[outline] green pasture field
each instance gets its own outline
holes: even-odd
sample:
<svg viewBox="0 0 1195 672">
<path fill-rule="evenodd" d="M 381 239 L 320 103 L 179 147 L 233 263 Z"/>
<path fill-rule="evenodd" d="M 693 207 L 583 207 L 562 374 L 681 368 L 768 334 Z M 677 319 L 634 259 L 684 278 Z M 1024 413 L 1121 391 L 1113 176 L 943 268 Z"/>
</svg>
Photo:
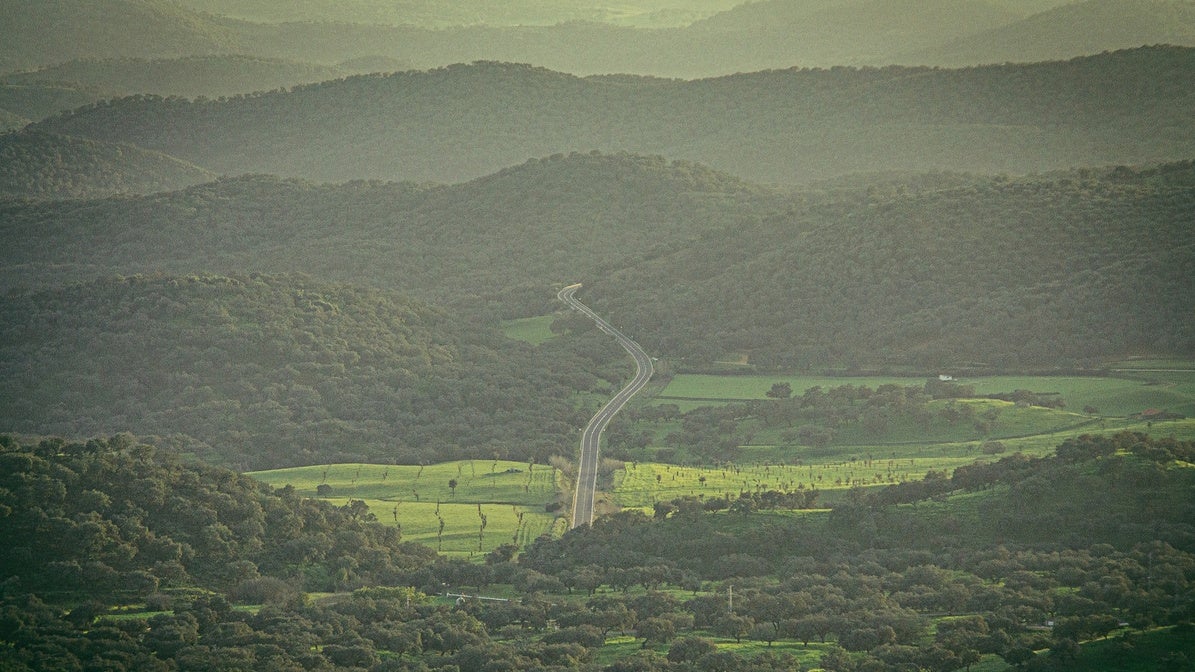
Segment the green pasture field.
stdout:
<svg viewBox="0 0 1195 672">
<path fill-rule="evenodd" d="M 880 485 L 922 479 L 928 470 L 945 470 L 949 472 L 955 467 L 975 462 L 975 457 L 926 455 L 915 457 L 899 457 L 851 458 L 814 464 L 750 464 L 738 463 L 721 467 L 698 467 L 656 463 L 628 463 L 622 471 L 616 472 L 612 498 L 614 503 L 623 508 L 650 508 L 654 503 L 688 496 L 699 497 L 729 496 L 736 499 L 740 493 L 771 490 L 792 491 L 815 489 L 827 496 L 836 490 L 840 491 L 856 486 Z"/>
<path fill-rule="evenodd" d="M 557 337 L 550 329 L 550 325 L 557 318 L 551 315 L 533 317 L 502 321 L 501 328 L 505 336 L 512 339 L 527 342 L 535 346 Z"/>
<path fill-rule="evenodd" d="M 1180 667 L 1167 667 L 1163 661 L 1176 654 L 1181 654 L 1188 660 L 1195 659 L 1195 635 L 1188 627 L 1185 631 L 1178 627 L 1167 627 L 1145 631 L 1141 631 L 1084 643 L 1077 658 L 1068 664 L 1068 669 L 1078 672 L 1093 672 L 1107 670 L 1115 670 L 1127 672 L 1143 672 L 1166 669 L 1191 669 Z"/>
<path fill-rule="evenodd" d="M 352 499 L 363 500 L 380 522 L 401 525 L 404 540 L 422 543 L 452 555 L 467 555 L 487 552 L 504 543 L 526 544 L 556 528 L 558 515 L 545 511 L 545 505 L 556 501 L 560 495 L 557 470 L 552 466 L 504 461 L 465 460 L 422 466 L 362 464 L 338 464 L 254 472 L 247 475 L 277 487 L 292 485 L 300 496 L 317 497 L 317 487 L 324 484 L 332 487 L 326 501 L 342 506 Z M 479 545 L 480 524 L 479 505 L 486 518 L 486 526 Z M 438 538 L 437 502 L 440 516 L 445 522 L 442 540 Z M 458 482 L 455 492 L 449 487 L 450 479 Z"/>
<path fill-rule="evenodd" d="M 719 651 L 726 651 L 747 657 L 754 657 L 769 651 L 776 654 L 787 653 L 796 657 L 804 670 L 816 667 L 829 644 L 811 643 L 806 647 L 797 642 L 785 640 L 776 640 L 770 648 L 765 642 L 749 640 L 745 637 L 740 644 L 731 639 L 717 636 L 707 632 L 698 631 L 693 633 L 683 632 L 678 634 L 677 639 L 687 636 L 696 636 L 709 640 L 717 646 Z M 643 650 L 642 646 L 643 640 L 627 635 L 611 635 L 597 654 L 596 661 L 600 666 L 607 666 Z M 668 645 L 654 645 L 647 648 L 665 656 L 668 650 Z"/>
<path fill-rule="evenodd" d="M 1195 365 L 1184 362 L 1162 361 L 1149 364 L 1163 364 L 1168 370 L 1156 371 L 1126 371 L 1118 376 L 1000 376 L 961 378 L 955 382 L 973 386 L 980 395 L 1026 389 L 1040 394 L 1058 393 L 1065 401 L 1069 410 L 1080 411 L 1085 407 L 1093 407 L 1103 417 L 1124 417 L 1153 407 L 1189 416 L 1195 415 Z M 774 383 L 789 382 L 795 396 L 816 385 L 826 389 L 849 384 L 874 388 L 884 384 L 907 386 L 924 384 L 925 377 L 857 377 L 679 374 L 654 398 L 653 403 L 677 403 L 684 411 L 702 405 L 763 398 Z"/>
</svg>

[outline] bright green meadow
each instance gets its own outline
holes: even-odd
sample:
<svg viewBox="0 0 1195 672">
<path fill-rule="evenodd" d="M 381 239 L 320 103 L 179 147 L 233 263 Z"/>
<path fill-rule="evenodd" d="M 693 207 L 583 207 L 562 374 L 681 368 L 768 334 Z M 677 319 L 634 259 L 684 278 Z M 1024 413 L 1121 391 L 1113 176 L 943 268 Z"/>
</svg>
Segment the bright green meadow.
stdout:
<svg viewBox="0 0 1195 672">
<path fill-rule="evenodd" d="M 341 506 L 352 499 L 364 501 L 380 522 L 401 525 L 404 540 L 422 543 L 452 555 L 477 555 L 507 543 L 526 544 L 543 534 L 552 532 L 558 523 L 558 516 L 544 509 L 559 498 L 558 473 L 553 466 L 503 461 L 467 460 L 422 466 L 357 464 L 339 464 L 253 472 L 248 475 L 276 487 L 292 485 L 300 496 L 317 497 L 320 484 L 332 488 L 323 498 Z M 450 480 L 458 482 L 455 491 L 449 487 Z M 485 529 L 481 529 L 481 514 L 485 516 Z M 439 528 L 439 519 L 444 521 L 443 534 Z"/>
</svg>

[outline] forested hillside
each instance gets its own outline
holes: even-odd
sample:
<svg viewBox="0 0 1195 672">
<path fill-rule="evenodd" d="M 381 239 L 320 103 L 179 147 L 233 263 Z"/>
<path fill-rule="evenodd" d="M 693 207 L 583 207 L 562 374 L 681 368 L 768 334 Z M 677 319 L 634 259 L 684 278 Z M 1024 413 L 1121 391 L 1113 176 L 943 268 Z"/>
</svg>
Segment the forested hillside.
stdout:
<svg viewBox="0 0 1195 672">
<path fill-rule="evenodd" d="M 1195 166 L 1188 162 L 1139 171 L 1125 169 L 1012 180 L 980 179 L 970 186 L 884 196 L 870 191 L 813 200 L 747 231 L 707 238 L 642 265 L 594 282 L 587 300 L 638 337 L 649 351 L 688 355 L 694 363 L 745 352 L 761 367 L 852 366 L 884 362 L 956 367 L 974 363 L 999 366 L 1091 364 L 1090 359 L 1126 352 L 1195 353 L 1195 300 L 1188 281 L 1195 264 L 1195 236 L 1189 217 L 1195 209 Z"/>
<path fill-rule="evenodd" d="M 575 281 L 586 282 L 585 298 L 654 353 L 700 365 L 738 352 L 761 368 L 903 364 L 931 367 L 975 363 L 1002 366 L 1075 365 L 1129 352 L 1195 353 L 1195 306 L 1187 282 L 1195 260 L 1189 216 L 1195 209 L 1195 170 L 1190 162 L 1148 168 L 1085 170 L 1014 179 L 957 175 L 895 176 L 827 184 L 824 189 L 787 193 L 757 187 L 699 166 L 630 155 L 575 155 L 536 160 L 469 183 L 435 188 L 373 183 L 320 186 L 256 177 L 225 180 L 167 194 L 72 204 L 10 203 L 3 207 L 3 281 L 7 288 L 48 286 L 117 273 L 285 272 L 298 266 L 322 278 L 400 289 L 430 301 L 506 318 L 556 311 L 553 286 Z"/>
<path fill-rule="evenodd" d="M 714 229 L 723 229 L 764 212 L 780 212 L 786 201 L 781 195 L 694 164 L 671 163 L 658 157 L 594 154 L 534 160 L 469 183 L 444 187 L 419 187 L 409 184 L 356 183 L 320 186 L 268 177 L 232 178 L 169 194 L 77 204 L 10 204 L 0 207 L 0 234 L 8 243 L 0 254 L 5 287 L 51 285 L 67 280 L 165 270 L 175 273 L 258 271 L 283 272 L 298 268 L 322 277 L 399 289 L 439 303 L 458 304 L 512 318 L 555 309 L 553 284 L 600 275 L 606 270 L 637 264 Z"/>
<path fill-rule="evenodd" d="M 749 179 L 767 182 L 796 182 L 857 171 L 906 170 L 1034 171 L 1082 165 L 1186 159 L 1195 149 L 1188 73 L 1195 69 L 1195 49 L 1157 47 L 1118 52 L 1064 62 L 948 70 L 908 68 L 767 71 L 694 81 L 617 77 L 582 78 L 521 65 L 481 63 L 420 72 L 358 77 L 278 92 L 211 102 L 136 96 L 96 105 L 37 124 L 40 130 L 110 141 L 133 142 L 223 173 L 261 172 L 323 180 L 366 178 L 454 181 L 480 176 L 533 157 L 564 151 L 625 150 L 695 160 Z"/>
<path fill-rule="evenodd" d="M 1104 669 L 1129 659 L 1153 669 L 1177 669 L 1191 648 L 1193 549 L 1191 443 L 1124 433 L 1109 437 L 1083 436 L 1064 442 L 1050 458 L 1011 457 L 917 482 L 857 493 L 828 512 L 760 512 L 747 492 L 727 512 L 693 497 L 662 503 L 651 519 L 639 512 L 618 513 L 556 539 L 542 538 L 516 558 L 513 547 L 499 548 L 479 564 L 450 560 L 401 541 L 397 528 L 383 527 L 359 500 L 338 507 L 297 497 L 292 487 L 273 489 L 222 469 L 184 463 L 127 435 L 76 442 L 51 439 L 25 445 L 0 436 L 0 525 L 7 543 L 0 550 L 0 666 L 19 672 L 46 669 L 168 670 L 179 669 L 411 671 L 477 669 L 775 672 L 816 667 L 831 672 L 922 668 L 949 671 L 975 666 L 1040 670 Z M 428 593 L 507 590 L 516 600 L 431 600 Z"/>
<path fill-rule="evenodd" d="M 492 331 L 391 293 L 298 278 L 256 276 L 121 277 L 30 294 L 9 294 L 0 305 L 0 370 L 8 391 L 0 400 L 0 426 L 11 432 L 79 437 L 130 430 L 209 459 L 246 469 L 345 461 L 419 462 L 468 457 L 538 459 L 573 449 L 573 434 L 586 417 L 569 393 L 589 387 L 604 391 L 610 385 L 591 376 L 609 361 L 617 361 L 598 340 L 596 362 L 586 367 L 578 355 L 544 349 L 537 353 Z"/>
<path fill-rule="evenodd" d="M 51 199 L 93 198 L 122 193 L 145 193 L 178 189 L 213 179 L 214 174 L 177 159 L 131 146 L 33 132 L 25 133 L 18 132 L 0 135 L 0 197 Z"/>
</svg>

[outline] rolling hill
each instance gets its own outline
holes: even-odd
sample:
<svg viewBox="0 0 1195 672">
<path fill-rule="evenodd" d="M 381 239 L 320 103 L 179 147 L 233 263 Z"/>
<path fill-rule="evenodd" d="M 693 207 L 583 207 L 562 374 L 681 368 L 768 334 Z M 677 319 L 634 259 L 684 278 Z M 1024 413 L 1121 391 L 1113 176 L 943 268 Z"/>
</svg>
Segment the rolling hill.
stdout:
<svg viewBox="0 0 1195 672">
<path fill-rule="evenodd" d="M 303 277 L 251 275 L 245 276 L 167 276 L 112 278 L 41 292 L 7 296 L 0 304 L 0 366 L 8 391 L 0 401 L 0 426 L 6 432 L 82 437 L 132 430 L 154 442 L 244 469 L 365 460 L 413 464 L 434 460 L 506 456 L 539 460 L 572 447 L 577 413 L 563 380 L 572 375 L 566 357 L 531 350 L 490 330 L 389 292 L 317 282 Z"/>
<path fill-rule="evenodd" d="M 75 83 L 53 82 L 14 82 L 5 77 L 0 77 L 0 111 L 11 118 L 10 128 L 20 128 L 33 121 L 92 103 L 112 96 L 96 88 L 89 88 Z"/>
<path fill-rule="evenodd" d="M 1195 354 L 1195 309 L 1185 281 L 1195 261 L 1188 214 L 1195 208 L 1195 175 L 1189 162 L 1137 169 L 1087 170 L 1021 178 L 932 175 L 789 193 L 757 187 L 698 166 L 637 156 L 576 154 L 532 161 L 468 183 L 442 187 L 371 183 L 320 186 L 262 177 L 228 179 L 167 194 L 79 203 L 10 203 L 1 212 L 3 285 L 14 290 L 124 273 L 283 272 L 300 267 L 321 278 L 399 289 L 425 300 L 505 318 L 557 311 L 552 286 L 583 281 L 588 302 L 654 353 L 700 366 L 729 353 L 746 353 L 760 369 L 893 364 L 930 368 L 980 362 L 1000 367 L 1073 366 L 1102 356 L 1145 353 Z"/>
<path fill-rule="evenodd" d="M 366 76 L 224 101 L 190 102 L 152 97 L 127 98 L 93 106 L 41 122 L 36 128 L 56 133 L 134 144 L 170 154 L 222 173 L 260 172 L 332 181 L 360 178 L 455 181 L 478 177 L 532 157 L 571 151 L 631 151 L 692 160 L 760 182 L 797 182 L 854 172 L 879 170 L 1027 172 L 1096 164 L 1181 160 L 1195 152 L 1195 113 L 1187 75 L 1195 69 L 1195 49 L 1157 47 L 1110 53 L 1063 62 L 947 70 L 908 68 L 767 71 L 694 81 L 623 77 L 578 77 L 527 66 L 487 62 L 428 71 Z"/>
<path fill-rule="evenodd" d="M 51 2 L 36 0 L 1 0 L 0 5 L 0 25 L 5 26 L 5 40 L 0 43 L 0 71 L 9 71 L 83 58 L 169 57 L 230 52 L 237 50 L 238 39 L 235 33 L 212 19 L 186 10 L 166 0 L 58 0 Z"/>
<path fill-rule="evenodd" d="M 0 134 L 0 198 L 76 199 L 101 197 L 110 195 L 174 190 L 208 181 L 215 177 L 212 173 L 180 160 L 137 147 L 33 132 Z"/>
<path fill-rule="evenodd" d="M 179 58 L 206 55 L 249 55 L 330 66 L 354 60 L 388 59 L 423 69 L 476 60 L 523 62 L 580 75 L 619 73 L 694 78 L 773 68 L 903 63 L 927 63 L 962 66 L 993 62 L 1071 57 L 1148 44 L 1192 44 L 1188 6 L 1174 0 L 1099 0 L 1058 8 L 1055 1 L 982 0 L 915 2 L 911 0 L 769 0 L 736 6 L 726 0 L 707 0 L 698 4 L 664 0 L 625 2 L 616 5 L 517 3 L 385 3 L 373 0 L 338 3 L 314 0 L 301 3 L 200 1 L 178 4 L 157 0 L 65 0 L 53 3 L 8 0 L 0 5 L 0 25 L 16 27 L 17 38 L 0 45 L 0 71 L 47 66 L 84 58 Z M 1077 40 L 1075 26 L 1089 27 L 1087 40 Z"/>
<path fill-rule="evenodd" d="M 575 155 L 535 160 L 465 184 L 439 187 L 374 183 L 319 185 L 262 176 L 226 179 L 168 194 L 77 203 L 10 204 L 0 212 L 0 236 L 7 241 L 1 254 L 5 287 L 46 286 L 120 273 L 127 275 L 165 270 L 175 274 L 254 271 L 280 273 L 296 269 L 338 281 L 392 287 L 438 303 L 492 304 L 507 314 L 534 314 L 555 302 L 551 284 L 645 261 L 663 248 L 681 246 L 707 230 L 728 227 L 737 219 L 780 210 L 785 202 L 779 195 L 697 165 L 668 162 L 658 157 Z"/>
<path fill-rule="evenodd" d="M 911 49 L 895 58 L 895 62 L 953 66 L 960 64 L 1027 62 L 1064 59 L 1111 50 L 1131 48 L 1149 44 L 1195 46 L 1195 4 L 1181 0 L 1087 0 L 1060 6 L 1013 23 L 956 39 L 940 47 L 922 50 Z"/>
<path fill-rule="evenodd" d="M 139 58 L 76 60 L 0 77 L 9 86 L 60 83 L 101 91 L 104 95 L 70 105 L 62 105 L 37 117 L 90 103 L 102 98 L 141 94 L 211 98 L 291 87 L 297 85 L 335 79 L 360 72 L 355 69 L 240 55 L 213 55 L 148 60 Z"/>
<path fill-rule="evenodd" d="M 900 188 L 857 192 L 802 204 L 787 214 L 728 235 L 704 237 L 700 242 L 588 285 L 590 305 L 631 334 L 650 352 L 686 355 L 692 363 L 709 362 L 732 353 L 748 353 L 758 367 L 811 368 L 912 364 L 927 368 L 946 367 L 1090 366 L 1105 355 L 1158 352 L 1195 354 L 1195 303 L 1187 278 L 1195 264 L 1195 239 L 1188 220 L 1195 203 L 1195 165 L 1187 162 L 1136 171 L 1127 168 L 1015 179 L 977 179 L 971 186 L 921 191 Z"/>
</svg>

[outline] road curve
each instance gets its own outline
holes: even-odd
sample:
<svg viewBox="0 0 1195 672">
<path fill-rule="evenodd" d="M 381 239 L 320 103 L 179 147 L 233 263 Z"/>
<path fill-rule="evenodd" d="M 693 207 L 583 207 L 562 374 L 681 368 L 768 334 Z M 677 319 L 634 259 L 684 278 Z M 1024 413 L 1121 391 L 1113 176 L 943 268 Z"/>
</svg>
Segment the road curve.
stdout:
<svg viewBox="0 0 1195 672">
<path fill-rule="evenodd" d="M 652 360 L 640 346 L 616 329 L 573 296 L 582 285 L 578 283 L 564 288 L 558 294 L 558 299 L 594 320 L 599 329 L 614 337 L 625 350 L 635 359 L 636 373 L 632 381 L 614 396 L 590 421 L 582 434 L 577 479 L 574 496 L 571 529 L 592 523 L 598 471 L 600 437 L 602 432 L 612 419 L 636 393 L 646 386 L 654 372 Z"/>
</svg>

